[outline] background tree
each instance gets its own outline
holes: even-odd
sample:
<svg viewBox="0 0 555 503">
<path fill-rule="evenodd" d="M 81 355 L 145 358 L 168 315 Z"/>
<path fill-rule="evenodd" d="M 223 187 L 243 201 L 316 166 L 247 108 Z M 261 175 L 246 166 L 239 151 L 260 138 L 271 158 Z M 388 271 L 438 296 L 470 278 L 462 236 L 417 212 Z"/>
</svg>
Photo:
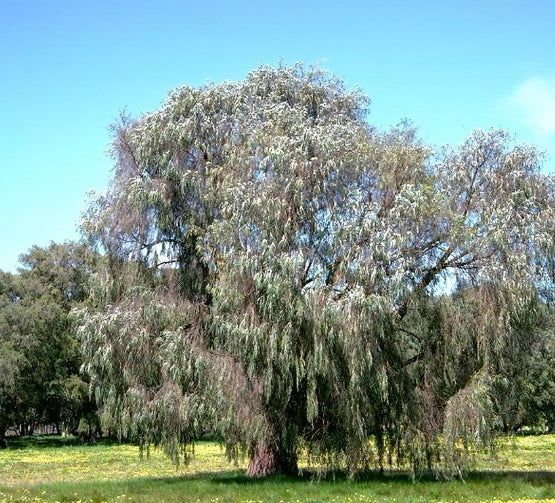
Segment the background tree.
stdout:
<svg viewBox="0 0 555 503">
<path fill-rule="evenodd" d="M 20 258 L 22 266 L 18 274 L 2 273 L 0 292 L 0 331 L 2 343 L 2 357 L 3 375 L 0 419 L 2 435 L 8 427 L 18 427 L 21 434 L 30 434 L 37 425 L 56 425 L 59 430 L 64 422 L 69 427 L 74 415 L 75 381 L 79 379 L 79 368 L 81 364 L 80 347 L 75 337 L 74 324 L 70 317 L 71 309 L 85 300 L 89 290 L 87 284 L 91 266 L 85 246 L 70 243 L 59 245 L 53 243 L 47 248 L 34 247 Z"/>
<path fill-rule="evenodd" d="M 24 357 L 17 342 L 20 342 L 8 336 L 11 331 L 13 304 L 17 299 L 17 294 L 14 284 L 14 279 L 12 275 L 8 273 L 0 272 L 0 332 L 2 335 L 0 346 L 0 448 L 6 447 L 6 442 L 5 438 L 7 429 L 15 423 L 14 411 L 15 409 L 16 389 L 19 378 L 19 371 L 24 362 Z"/>
<path fill-rule="evenodd" d="M 553 322 L 551 322 L 551 329 L 546 331 L 545 335 L 533 348 L 526 374 L 522 384 L 523 392 L 521 396 L 521 408 L 524 412 L 521 424 L 546 430 L 555 433 L 555 364 L 555 332 L 553 328 Z M 552 321 L 555 317 L 552 310 Z"/>
<path fill-rule="evenodd" d="M 383 134 L 375 131 L 366 122 L 368 100 L 319 69 L 260 67 L 243 82 L 174 90 L 161 110 L 134 120 L 124 118 L 114 129 L 115 172 L 110 191 L 93 202 L 83 227 L 106 252 L 106 265 L 96 276 L 97 310 L 82 311 L 80 332 L 93 385 L 115 424 L 145 441 L 163 444 L 174 457 L 205 426 L 220 432 L 232 455 L 242 446 L 251 458 L 247 473 L 254 475 L 295 471 L 300 447 L 319 459 L 353 469 L 408 459 L 415 470 L 438 465 L 459 467 L 462 446 L 486 444 L 495 425 L 492 386 L 497 371 L 507 368 L 517 348 L 526 346 L 535 333 L 519 329 L 520 315 L 537 303 L 553 218 L 553 179 L 539 175 L 536 151 L 512 146 L 504 132 L 475 133 L 462 147 L 436 155 L 419 141 L 414 130 L 406 124 Z"/>
</svg>

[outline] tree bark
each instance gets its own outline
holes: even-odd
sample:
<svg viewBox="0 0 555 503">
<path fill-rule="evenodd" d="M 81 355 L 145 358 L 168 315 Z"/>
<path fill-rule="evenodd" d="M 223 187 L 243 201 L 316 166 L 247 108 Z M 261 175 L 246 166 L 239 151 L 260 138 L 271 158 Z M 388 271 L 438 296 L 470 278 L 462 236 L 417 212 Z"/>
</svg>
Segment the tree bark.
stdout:
<svg viewBox="0 0 555 503">
<path fill-rule="evenodd" d="M 247 476 L 254 477 L 265 477 L 277 473 L 276 457 L 273 449 L 268 446 L 263 446 L 257 445 L 249 462 L 249 464 L 246 472 Z"/>
<path fill-rule="evenodd" d="M 270 475 L 279 474 L 298 475 L 297 457 L 295 453 L 281 451 L 275 447 L 267 444 L 258 444 L 255 448 L 246 471 L 247 476 L 254 477 L 265 477 Z"/>
</svg>

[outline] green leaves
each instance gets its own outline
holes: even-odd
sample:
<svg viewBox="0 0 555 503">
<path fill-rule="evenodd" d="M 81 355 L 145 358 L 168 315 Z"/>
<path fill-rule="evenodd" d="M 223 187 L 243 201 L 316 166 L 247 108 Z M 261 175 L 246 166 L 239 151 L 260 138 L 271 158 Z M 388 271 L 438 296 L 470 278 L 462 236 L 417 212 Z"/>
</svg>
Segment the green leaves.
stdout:
<svg viewBox="0 0 555 503">
<path fill-rule="evenodd" d="M 3 438 L 6 428 L 28 428 L 32 431 L 35 426 L 56 424 L 70 431 L 76 429 L 80 419 L 88 413 L 90 420 L 95 414 L 95 410 L 84 395 L 77 398 L 74 391 L 81 358 L 78 343 L 74 336 L 74 324 L 69 311 L 84 302 L 89 288 L 88 281 L 93 263 L 93 258 L 86 247 L 72 243 L 58 245 L 53 243 L 47 248 L 34 247 L 20 259 L 23 266 L 16 275 L 0 273 L 0 407 L 0 437 Z M 85 407 L 90 408 L 85 415 Z"/>
<path fill-rule="evenodd" d="M 504 132 L 476 132 L 462 147 L 439 154 L 422 144 L 409 123 L 380 134 L 366 122 L 368 99 L 320 69 L 297 66 L 275 68 L 264 66 L 250 73 L 244 82 L 174 90 L 160 110 L 114 127 L 113 151 L 116 164 L 111 190 L 94 205 L 85 226 L 106 252 L 106 263 L 97 273 L 98 309 L 82 312 L 81 327 L 88 367 L 105 405 L 134 434 L 172 447 L 191 440 L 203 429 L 219 432 L 234 453 L 238 443 L 254 457 L 250 469 L 292 470 L 301 446 L 328 459 L 350 458 L 349 470 L 365 466 L 367 440 L 373 436 L 379 449 L 378 464 L 408 455 L 416 468 L 451 459 L 444 446 L 455 446 L 471 425 L 447 427 L 456 405 L 471 395 L 478 375 L 484 405 L 491 388 L 489 378 L 522 337 L 510 316 L 546 279 L 544 263 L 548 262 L 554 215 L 553 181 L 538 174 L 539 158 L 534 150 L 512 146 Z M 483 407 L 484 419 L 493 408 Z"/>
</svg>

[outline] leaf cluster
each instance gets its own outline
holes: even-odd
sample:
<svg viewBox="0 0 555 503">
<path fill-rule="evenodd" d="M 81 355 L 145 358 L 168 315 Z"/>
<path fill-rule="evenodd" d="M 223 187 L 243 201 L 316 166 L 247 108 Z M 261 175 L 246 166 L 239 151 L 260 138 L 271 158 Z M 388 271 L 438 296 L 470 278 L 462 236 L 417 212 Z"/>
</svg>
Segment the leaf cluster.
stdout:
<svg viewBox="0 0 555 503">
<path fill-rule="evenodd" d="M 415 471 L 440 466 L 457 471 L 471 446 L 488 444 L 496 424 L 492 384 L 514 364 L 518 349 L 529 345 L 541 323 L 533 316 L 554 284 L 546 266 L 553 258 L 554 180 L 539 173 L 540 158 L 533 149 L 513 145 L 505 132 L 475 132 L 461 147 L 433 153 L 408 124 L 380 133 L 367 123 L 368 98 L 318 68 L 262 66 L 243 82 L 173 90 L 162 109 L 134 120 L 124 117 L 114 128 L 113 152 L 115 168 L 110 190 L 93 201 L 82 226 L 107 257 L 96 275 L 97 308 L 81 312 L 80 329 L 89 370 L 99 397 L 117 425 L 145 440 L 169 446 L 172 456 L 205 430 L 219 433 L 233 455 L 244 449 L 251 459 L 248 474 L 294 471 L 301 448 L 317 459 L 352 469 L 409 462 Z M 530 316 L 531 330 L 522 329 L 519 319 Z"/>
</svg>

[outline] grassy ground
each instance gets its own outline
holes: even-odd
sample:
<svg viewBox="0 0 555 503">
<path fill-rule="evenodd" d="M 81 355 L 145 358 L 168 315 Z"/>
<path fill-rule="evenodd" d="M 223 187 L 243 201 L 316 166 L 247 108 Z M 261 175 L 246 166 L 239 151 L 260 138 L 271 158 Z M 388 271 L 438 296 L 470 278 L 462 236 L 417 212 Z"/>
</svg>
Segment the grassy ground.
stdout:
<svg viewBox="0 0 555 503">
<path fill-rule="evenodd" d="M 463 481 L 457 480 L 449 481 L 423 480 L 413 483 L 408 476 L 400 474 L 370 475 L 359 481 L 338 478 L 316 482 L 301 478 L 273 477 L 262 480 L 252 480 L 244 476 L 244 466 L 231 466 L 217 444 L 203 443 L 197 446 L 195 457 L 188 466 L 177 469 L 158 451 L 154 451 L 149 458 L 140 459 L 137 447 L 126 445 L 113 445 L 81 446 L 64 439 L 41 439 L 13 445 L 8 449 L 0 452 L 0 502 L 88 502 L 285 502 L 289 503 L 346 502 L 512 502 L 527 503 L 534 502 L 555 503 L 555 435 L 517 438 L 506 441 L 495 457 L 478 460 L 477 470 Z"/>
</svg>

